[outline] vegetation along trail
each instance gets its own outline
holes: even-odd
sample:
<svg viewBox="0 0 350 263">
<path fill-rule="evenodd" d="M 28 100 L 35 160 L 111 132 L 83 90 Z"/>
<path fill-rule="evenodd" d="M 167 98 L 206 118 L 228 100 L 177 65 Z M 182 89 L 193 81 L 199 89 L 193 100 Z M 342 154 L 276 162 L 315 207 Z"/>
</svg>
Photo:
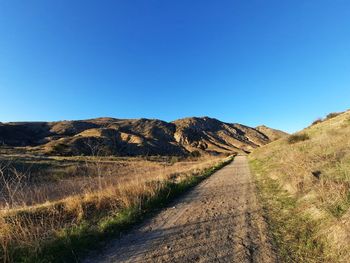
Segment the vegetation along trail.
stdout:
<svg viewBox="0 0 350 263">
<path fill-rule="evenodd" d="M 277 262 L 276 257 L 267 232 L 267 226 L 262 215 L 261 207 L 257 199 L 255 187 L 250 172 L 246 156 L 237 156 L 234 162 L 220 170 L 182 197 L 178 199 L 154 217 L 148 220 L 140 226 L 136 227 L 121 238 L 112 242 L 106 249 L 97 255 L 91 257 L 85 262 L 210 262 Z"/>
</svg>

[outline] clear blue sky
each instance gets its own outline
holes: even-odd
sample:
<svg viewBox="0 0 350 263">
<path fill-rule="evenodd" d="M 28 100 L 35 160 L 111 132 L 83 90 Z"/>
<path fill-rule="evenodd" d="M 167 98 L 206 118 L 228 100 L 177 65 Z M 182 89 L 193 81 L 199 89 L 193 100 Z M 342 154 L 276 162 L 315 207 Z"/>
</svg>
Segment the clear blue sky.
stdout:
<svg viewBox="0 0 350 263">
<path fill-rule="evenodd" d="M 187 116 L 211 116 L 227 122 L 238 122 L 253 126 L 263 124 L 289 131 L 301 129 L 313 120 L 329 112 L 350 109 L 350 1 L 346 0 L 263 0 L 229 0 L 225 1 L 183 0 L 142 0 L 108 1 L 70 0 L 50 1 L 0 0 L 0 121 L 81 119 L 104 116 L 124 118 L 160 118 L 168 121 Z"/>
</svg>

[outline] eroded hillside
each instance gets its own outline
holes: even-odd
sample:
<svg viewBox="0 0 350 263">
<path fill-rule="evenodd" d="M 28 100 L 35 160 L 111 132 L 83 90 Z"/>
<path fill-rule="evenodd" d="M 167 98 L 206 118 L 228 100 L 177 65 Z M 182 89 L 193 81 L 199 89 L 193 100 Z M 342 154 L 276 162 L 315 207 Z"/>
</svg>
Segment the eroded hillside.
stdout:
<svg viewBox="0 0 350 263">
<path fill-rule="evenodd" d="M 0 124 L 0 141 L 2 148 L 11 151 L 23 151 L 31 153 L 36 153 L 56 155 L 111 155 L 126 156 L 149 155 L 170 155 L 211 154 L 249 152 L 255 148 L 268 143 L 277 138 L 270 136 L 272 129 L 259 130 L 239 124 L 226 123 L 207 117 L 201 118 L 188 118 L 169 122 L 153 119 L 124 119 L 104 118 L 76 121 L 44 122 L 19 122 Z"/>
</svg>

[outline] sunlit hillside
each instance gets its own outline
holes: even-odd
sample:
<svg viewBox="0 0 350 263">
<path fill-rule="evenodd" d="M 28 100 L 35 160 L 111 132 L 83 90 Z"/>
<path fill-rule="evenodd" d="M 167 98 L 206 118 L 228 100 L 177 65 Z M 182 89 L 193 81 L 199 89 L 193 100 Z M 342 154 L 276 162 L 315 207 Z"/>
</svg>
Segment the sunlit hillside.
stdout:
<svg viewBox="0 0 350 263">
<path fill-rule="evenodd" d="M 250 157 L 251 166 L 254 170 L 260 191 L 264 199 L 270 219 L 270 224 L 275 236 L 276 241 L 279 245 L 284 258 L 290 261 L 295 260 L 303 260 L 303 262 L 314 262 L 333 261 L 346 262 L 350 257 L 349 243 L 350 239 L 350 154 L 350 111 L 339 114 L 329 114 L 326 118 L 315 121 L 311 126 L 302 131 L 255 150 Z"/>
</svg>

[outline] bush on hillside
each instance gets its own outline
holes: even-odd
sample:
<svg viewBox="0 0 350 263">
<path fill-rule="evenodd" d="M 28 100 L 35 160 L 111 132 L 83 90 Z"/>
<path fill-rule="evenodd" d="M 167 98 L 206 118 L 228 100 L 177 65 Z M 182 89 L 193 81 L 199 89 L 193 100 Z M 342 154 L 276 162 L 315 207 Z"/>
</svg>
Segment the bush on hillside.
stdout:
<svg viewBox="0 0 350 263">
<path fill-rule="evenodd" d="M 330 113 L 324 118 L 319 118 L 314 121 L 311 125 L 312 126 L 322 122 L 333 118 L 338 116 L 344 112 L 332 112 L 334 113 Z"/>
<path fill-rule="evenodd" d="M 193 151 L 190 153 L 191 158 L 192 157 L 200 157 L 201 155 L 201 153 L 197 150 Z"/>
<path fill-rule="evenodd" d="M 332 119 L 332 118 L 336 117 L 342 113 L 334 112 L 333 113 L 329 113 L 326 117 L 326 120 Z"/>
<path fill-rule="evenodd" d="M 65 156 L 69 151 L 69 146 L 63 143 L 59 143 L 57 144 L 52 147 L 52 151 L 51 151 L 53 154 Z"/>
<path fill-rule="evenodd" d="M 304 133 L 302 134 L 298 134 L 290 135 L 288 138 L 288 142 L 289 144 L 293 144 L 298 142 L 305 141 L 310 139 L 309 135 L 308 135 Z"/>
<path fill-rule="evenodd" d="M 316 119 L 316 120 L 312 122 L 312 125 L 315 125 L 323 122 L 324 121 L 320 118 Z"/>
</svg>

